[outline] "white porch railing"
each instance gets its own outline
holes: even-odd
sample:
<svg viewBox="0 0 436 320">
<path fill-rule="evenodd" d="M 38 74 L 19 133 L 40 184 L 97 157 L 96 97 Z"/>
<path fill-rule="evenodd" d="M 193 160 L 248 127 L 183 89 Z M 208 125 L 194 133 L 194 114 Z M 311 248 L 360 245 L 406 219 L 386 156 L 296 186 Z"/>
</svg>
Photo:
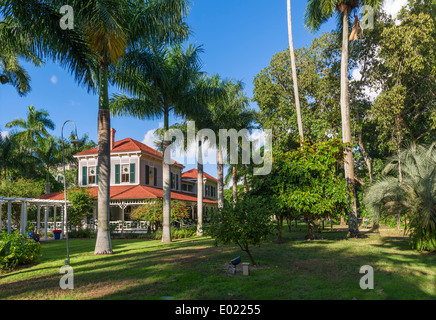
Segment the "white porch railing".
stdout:
<svg viewBox="0 0 436 320">
<path fill-rule="evenodd" d="M 62 222 L 56 222 L 56 226 L 55 227 L 54 222 L 48 222 L 47 225 L 47 231 L 50 232 L 51 232 L 56 229 L 59 230 L 62 228 Z M 40 229 L 41 231 L 45 230 L 45 222 L 40 222 Z M 37 222 L 31 222 L 31 223 L 36 229 Z"/>
</svg>

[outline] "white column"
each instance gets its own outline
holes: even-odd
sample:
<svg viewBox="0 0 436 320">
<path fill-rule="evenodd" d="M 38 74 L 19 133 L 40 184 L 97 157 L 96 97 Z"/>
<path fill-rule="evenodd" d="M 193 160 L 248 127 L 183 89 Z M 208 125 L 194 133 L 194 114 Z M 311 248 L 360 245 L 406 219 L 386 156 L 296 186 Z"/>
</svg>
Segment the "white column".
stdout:
<svg viewBox="0 0 436 320">
<path fill-rule="evenodd" d="M 23 206 L 24 206 L 23 210 L 24 222 L 24 234 L 25 234 L 28 232 L 26 231 L 28 219 L 27 204 L 26 202 L 23 202 Z"/>
<path fill-rule="evenodd" d="M 40 205 L 37 205 L 37 217 L 36 232 L 38 235 L 40 232 Z"/>
<path fill-rule="evenodd" d="M 20 228 L 21 230 L 21 234 L 26 235 L 27 219 L 27 205 L 25 201 L 22 201 L 21 210 L 21 224 Z"/>
<path fill-rule="evenodd" d="M 21 206 L 20 221 L 20 232 L 21 234 L 25 234 L 24 227 L 23 229 L 24 221 L 24 202 L 21 202 Z"/>
<path fill-rule="evenodd" d="M 49 208 L 46 204 L 44 212 L 44 239 L 47 240 L 48 236 L 48 220 L 49 212 Z"/>
<path fill-rule="evenodd" d="M 11 221 L 12 201 L 8 201 L 8 224 L 7 226 L 8 234 L 11 234 Z"/>
<path fill-rule="evenodd" d="M 57 211 L 57 206 L 56 204 L 53 208 L 54 212 L 54 217 L 53 221 L 54 225 L 53 229 L 54 228 L 53 230 L 57 229 L 56 227 Z"/>
</svg>

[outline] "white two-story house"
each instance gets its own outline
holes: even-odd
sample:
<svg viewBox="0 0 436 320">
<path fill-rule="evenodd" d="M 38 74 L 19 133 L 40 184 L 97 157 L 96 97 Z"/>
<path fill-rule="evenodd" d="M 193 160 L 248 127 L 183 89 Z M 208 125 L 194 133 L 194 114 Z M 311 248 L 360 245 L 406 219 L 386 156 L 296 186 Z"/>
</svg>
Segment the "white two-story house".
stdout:
<svg viewBox="0 0 436 320">
<path fill-rule="evenodd" d="M 125 210 L 122 210 L 122 203 L 137 203 L 146 200 L 163 198 L 163 185 L 162 154 L 154 149 L 140 142 L 130 138 L 115 141 L 116 130 L 111 128 L 111 162 L 110 189 L 111 211 L 111 221 L 124 220 L 123 214 L 129 213 L 132 206 L 128 206 Z M 183 201 L 191 208 L 192 219 L 196 217 L 197 195 L 197 170 L 193 169 L 183 174 L 184 165 L 172 160 L 171 169 L 171 199 Z M 74 156 L 78 162 L 78 181 L 79 187 L 86 188 L 87 192 L 96 200 L 98 196 L 98 147 L 78 153 Z M 203 205 L 205 211 L 217 207 L 217 180 L 204 172 L 204 195 Z M 56 200 L 63 199 L 63 192 L 44 195 L 44 199 L 51 199 Z M 94 216 L 96 220 L 97 204 L 95 200 Z"/>
</svg>

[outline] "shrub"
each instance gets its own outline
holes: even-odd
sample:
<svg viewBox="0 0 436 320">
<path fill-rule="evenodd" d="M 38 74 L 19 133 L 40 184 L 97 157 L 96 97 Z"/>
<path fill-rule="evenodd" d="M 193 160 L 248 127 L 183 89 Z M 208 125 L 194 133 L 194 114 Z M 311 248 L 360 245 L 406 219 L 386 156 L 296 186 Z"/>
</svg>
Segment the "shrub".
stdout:
<svg viewBox="0 0 436 320">
<path fill-rule="evenodd" d="M 26 265 L 34 263 L 38 260 L 41 252 L 40 243 L 30 239 L 26 239 L 25 235 L 21 235 L 18 231 L 16 231 L 9 235 L 8 236 L 7 232 L 2 232 L 0 236 L 0 269 L 2 270 L 9 271 L 14 269 L 20 265 Z"/>
<path fill-rule="evenodd" d="M 197 231 L 196 227 L 186 228 L 179 228 L 171 227 L 171 237 L 174 241 L 174 239 L 179 239 L 188 238 L 196 236 Z M 152 234 L 152 238 L 156 240 L 158 240 L 162 239 L 162 230 L 160 229 L 154 233 Z"/>
<path fill-rule="evenodd" d="M 88 239 L 95 238 L 96 234 L 96 233 L 89 229 L 83 229 L 79 230 L 70 230 L 68 234 L 69 238 L 83 238 Z"/>
<path fill-rule="evenodd" d="M 132 220 L 141 221 L 148 221 L 155 225 L 157 230 L 161 228 L 161 222 L 163 218 L 163 203 L 162 199 L 161 199 L 143 205 L 137 208 L 132 212 L 130 216 Z M 181 201 L 171 200 L 171 221 L 179 221 L 189 217 L 189 212 L 185 203 Z"/>
<path fill-rule="evenodd" d="M 272 209 L 266 199 L 260 197 L 253 196 L 241 199 L 233 206 L 233 204 L 225 204 L 223 209 L 214 214 L 209 225 L 206 229 L 206 233 L 214 238 L 217 243 L 228 244 L 237 244 L 241 250 L 247 253 L 252 264 L 256 265 L 250 250 L 250 246 L 255 245 L 260 245 L 271 234 L 274 229 L 274 225 L 271 219 L 273 207 Z"/>
<path fill-rule="evenodd" d="M 81 188 L 76 188 L 78 189 L 69 190 L 67 196 L 68 200 L 71 201 L 72 206 L 68 210 L 68 218 L 71 223 L 76 226 L 81 226 L 81 222 L 83 218 L 88 218 L 92 213 L 93 205 L 92 207 L 93 202 L 92 198 L 85 190 Z"/>
</svg>

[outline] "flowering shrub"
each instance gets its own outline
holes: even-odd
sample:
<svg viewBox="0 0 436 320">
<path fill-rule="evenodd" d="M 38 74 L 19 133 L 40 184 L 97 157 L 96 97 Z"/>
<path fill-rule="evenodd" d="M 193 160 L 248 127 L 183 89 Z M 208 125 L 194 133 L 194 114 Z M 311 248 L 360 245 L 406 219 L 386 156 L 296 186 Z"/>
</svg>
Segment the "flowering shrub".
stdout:
<svg viewBox="0 0 436 320">
<path fill-rule="evenodd" d="M 163 216 L 163 200 L 156 200 L 156 201 L 145 204 L 133 210 L 130 216 L 132 220 L 139 221 L 148 221 L 158 226 L 160 226 Z M 187 207 L 185 203 L 180 201 L 175 200 L 171 200 L 171 220 L 181 220 L 189 217 L 189 212 Z"/>
<path fill-rule="evenodd" d="M 57 229 L 59 230 L 53 230 L 53 232 L 54 234 L 59 233 L 63 232 L 62 231 L 62 230 Z"/>
</svg>

